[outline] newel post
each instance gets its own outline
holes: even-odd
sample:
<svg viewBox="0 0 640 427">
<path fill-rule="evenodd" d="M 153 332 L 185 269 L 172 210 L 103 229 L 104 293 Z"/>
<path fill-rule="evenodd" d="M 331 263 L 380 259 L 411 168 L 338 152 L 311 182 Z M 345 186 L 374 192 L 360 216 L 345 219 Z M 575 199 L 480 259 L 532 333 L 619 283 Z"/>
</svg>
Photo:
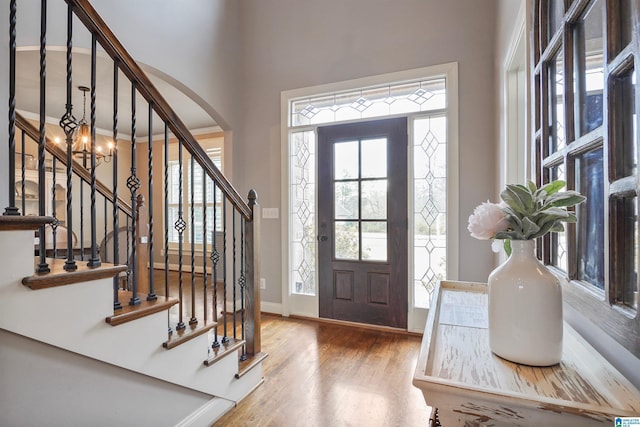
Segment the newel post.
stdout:
<svg viewBox="0 0 640 427">
<path fill-rule="evenodd" d="M 260 247 L 260 207 L 257 203 L 257 195 L 254 189 L 249 191 L 248 198 L 248 203 L 252 213 L 252 221 L 245 221 L 245 244 L 246 298 L 246 352 L 251 355 L 255 355 L 261 351 L 260 279 L 261 264 Z"/>
</svg>

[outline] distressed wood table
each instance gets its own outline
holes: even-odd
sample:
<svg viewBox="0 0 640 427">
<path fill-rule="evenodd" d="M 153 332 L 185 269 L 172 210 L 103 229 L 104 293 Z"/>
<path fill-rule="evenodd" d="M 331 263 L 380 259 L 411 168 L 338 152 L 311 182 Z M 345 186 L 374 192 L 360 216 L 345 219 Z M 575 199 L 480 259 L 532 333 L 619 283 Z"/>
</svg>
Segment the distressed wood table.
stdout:
<svg viewBox="0 0 640 427">
<path fill-rule="evenodd" d="M 640 392 L 565 322 L 562 362 L 552 367 L 534 367 L 512 363 L 494 355 L 489 349 L 487 309 L 487 285 L 479 283 L 441 281 L 433 296 L 414 377 L 413 384 L 422 390 L 426 403 L 439 410 L 439 418 L 443 426 L 569 426 L 614 425 L 614 418 L 640 416 Z"/>
</svg>

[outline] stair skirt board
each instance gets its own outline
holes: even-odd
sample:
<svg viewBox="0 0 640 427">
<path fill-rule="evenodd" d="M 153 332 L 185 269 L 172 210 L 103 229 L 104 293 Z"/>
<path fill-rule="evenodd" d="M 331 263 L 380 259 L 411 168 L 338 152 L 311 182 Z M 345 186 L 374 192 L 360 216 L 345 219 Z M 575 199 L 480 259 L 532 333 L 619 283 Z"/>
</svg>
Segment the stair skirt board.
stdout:
<svg viewBox="0 0 640 427">
<path fill-rule="evenodd" d="M 0 329 L 0 366 L 11 369 L 3 369 L 3 385 L 0 389 L 0 425 L 75 425 L 110 426 L 174 425 L 187 419 L 204 405 L 216 401 L 224 402 L 219 412 L 207 411 L 209 425 L 228 411 L 227 406 L 232 407 L 233 402 L 196 391 L 105 363 L 8 332 Z M 206 425 L 201 423 L 185 425 Z"/>
<path fill-rule="evenodd" d="M 240 380 L 235 378 L 238 368 L 237 354 L 231 354 L 210 367 L 204 366 L 210 346 L 208 333 L 170 350 L 161 347 L 167 336 L 167 313 L 158 313 L 114 327 L 105 323 L 105 317 L 113 314 L 112 291 L 113 279 L 102 279 L 33 291 L 20 283 L 22 278 L 33 273 L 33 258 L 16 255 L 33 252 L 33 237 L 31 231 L 1 231 L 0 236 L 0 271 L 5 272 L 0 279 L 0 328 L 13 333 L 80 355 L 103 362 L 208 395 L 207 402 L 213 396 L 221 396 L 236 403 L 262 381 L 261 365 Z M 30 394 L 28 389 L 17 394 L 28 403 Z M 0 364 L 4 370 L 10 365 Z M 46 359 L 41 364 L 48 366 Z M 196 407 L 203 406 L 201 401 Z"/>
</svg>

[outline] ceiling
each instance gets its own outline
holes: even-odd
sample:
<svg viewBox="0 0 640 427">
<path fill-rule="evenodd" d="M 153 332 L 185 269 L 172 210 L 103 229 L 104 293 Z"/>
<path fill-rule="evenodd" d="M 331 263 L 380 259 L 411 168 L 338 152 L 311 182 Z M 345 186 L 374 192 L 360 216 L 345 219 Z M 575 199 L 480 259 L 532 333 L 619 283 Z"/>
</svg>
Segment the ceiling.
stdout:
<svg viewBox="0 0 640 427">
<path fill-rule="evenodd" d="M 40 57 L 38 50 L 19 50 L 16 54 L 16 109 L 29 118 L 39 115 L 40 93 L 39 71 Z M 58 122 L 65 112 L 66 98 L 66 51 L 48 50 L 46 56 L 46 71 L 45 114 L 48 121 Z M 180 118 L 192 132 L 203 129 L 210 129 L 216 126 L 214 119 L 193 100 L 171 84 L 157 76 L 147 73 L 152 82 Z M 114 76 L 113 61 L 104 55 L 98 55 L 96 62 L 96 132 L 111 135 L 113 131 L 113 86 Z M 79 121 L 83 114 L 83 93 L 77 86 L 91 86 L 91 64 L 89 55 L 74 53 L 72 60 L 72 95 L 73 115 Z M 119 71 L 118 84 L 118 131 L 120 136 L 128 139 L 132 133 L 131 92 L 131 85 L 123 73 Z M 137 93 L 136 100 L 136 138 L 146 139 L 148 135 L 148 103 Z M 153 134 L 163 134 L 164 126 L 157 115 L 153 115 Z M 90 103 L 91 93 L 87 91 L 86 104 L 86 121 L 90 120 Z"/>
</svg>

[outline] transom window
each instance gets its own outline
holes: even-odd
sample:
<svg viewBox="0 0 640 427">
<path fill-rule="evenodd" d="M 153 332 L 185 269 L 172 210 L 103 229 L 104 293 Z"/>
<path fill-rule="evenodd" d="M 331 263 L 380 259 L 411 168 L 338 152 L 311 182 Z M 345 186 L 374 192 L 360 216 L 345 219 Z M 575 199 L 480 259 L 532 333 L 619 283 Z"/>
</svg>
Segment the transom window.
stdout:
<svg viewBox="0 0 640 427">
<path fill-rule="evenodd" d="M 578 225 L 569 225 L 565 231 L 547 236 L 539 247 L 539 254 L 546 263 L 553 266 L 571 282 L 564 297 L 573 305 L 585 310 L 585 314 L 628 349 L 632 349 L 640 336 L 636 319 L 638 314 L 638 260 L 640 256 L 638 245 L 638 119 L 637 114 L 639 99 L 635 92 L 638 55 L 638 34 L 632 30 L 640 12 L 637 1 L 621 0 L 612 2 L 603 0 L 536 0 L 534 6 L 532 76 L 535 96 L 533 101 L 537 182 L 542 184 L 554 179 L 566 180 L 569 188 L 575 189 L 587 197 L 587 201 L 576 208 Z"/>
</svg>

